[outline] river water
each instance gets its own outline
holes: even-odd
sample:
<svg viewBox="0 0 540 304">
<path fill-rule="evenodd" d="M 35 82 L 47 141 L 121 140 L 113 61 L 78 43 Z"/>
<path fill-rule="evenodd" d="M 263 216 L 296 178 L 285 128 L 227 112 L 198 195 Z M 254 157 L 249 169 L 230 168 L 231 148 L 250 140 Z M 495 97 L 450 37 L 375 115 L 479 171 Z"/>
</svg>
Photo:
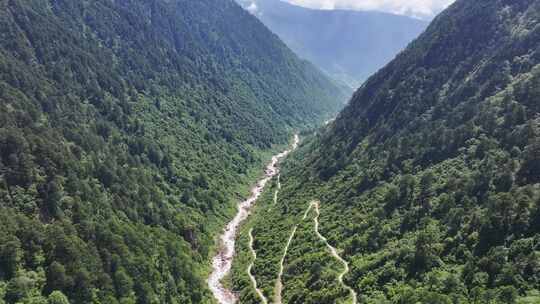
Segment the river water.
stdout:
<svg viewBox="0 0 540 304">
<path fill-rule="evenodd" d="M 233 304 L 237 302 L 237 295 L 231 290 L 224 287 L 221 281 L 230 271 L 235 253 L 235 239 L 239 228 L 243 221 L 247 219 L 251 212 L 253 206 L 263 191 L 266 185 L 279 171 L 278 167 L 280 160 L 286 157 L 289 153 L 297 148 L 299 141 L 299 136 L 295 134 L 293 144 L 291 148 L 272 157 L 271 161 L 267 166 L 264 175 L 251 190 L 251 195 L 245 200 L 238 203 L 238 211 L 236 215 L 227 225 L 220 236 L 219 241 L 219 249 L 212 261 L 212 271 L 208 279 L 208 285 L 218 303 L 223 304 Z"/>
</svg>

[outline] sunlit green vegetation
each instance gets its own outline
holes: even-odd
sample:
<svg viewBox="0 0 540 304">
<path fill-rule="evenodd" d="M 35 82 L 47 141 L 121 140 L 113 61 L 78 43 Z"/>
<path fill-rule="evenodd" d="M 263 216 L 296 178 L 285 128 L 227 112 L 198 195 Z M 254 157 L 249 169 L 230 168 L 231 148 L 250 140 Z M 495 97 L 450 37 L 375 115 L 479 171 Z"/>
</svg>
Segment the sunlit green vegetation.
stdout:
<svg viewBox="0 0 540 304">
<path fill-rule="evenodd" d="M 310 200 L 321 200 L 321 231 L 334 246 L 341 249 L 352 270 L 345 279 L 358 293 L 360 303 L 398 303 L 403 304 L 430 303 L 534 303 L 539 302 L 540 276 L 540 130 L 538 117 L 540 96 L 539 5 L 537 1 L 469 1 L 461 0 L 438 17 L 421 37 L 357 91 L 351 102 L 332 125 L 307 139 L 303 146 L 285 164 L 281 179 L 283 185 L 277 210 L 269 215 L 257 215 L 251 224 L 258 229 L 261 256 L 283 245 L 286 240 L 283 223 L 296 222 Z M 301 275 L 310 276 L 311 257 L 317 252 L 316 244 L 307 236 L 295 243 L 310 254 L 290 264 L 300 269 Z M 331 286 L 332 282 L 321 277 L 315 284 L 292 285 L 305 296 L 314 294 L 318 285 Z M 339 300 L 335 289 L 327 290 L 328 304 Z M 274 272 L 275 258 L 270 258 L 269 274 Z M 325 256 L 319 256 L 319 264 L 324 265 Z M 261 280 L 267 280 L 271 275 L 261 275 Z"/>
<path fill-rule="evenodd" d="M 205 281 L 208 260 L 214 245 L 213 237 L 234 210 L 234 201 L 247 192 L 247 185 L 255 179 L 271 152 L 287 143 L 293 129 L 314 124 L 337 110 L 343 100 L 342 92 L 312 66 L 298 59 L 258 21 L 231 1 L 204 0 L 190 1 L 148 1 L 132 0 L 62 1 L 15 0 L 0 2 L 0 303 L 209 303 L 210 297 Z"/>
</svg>

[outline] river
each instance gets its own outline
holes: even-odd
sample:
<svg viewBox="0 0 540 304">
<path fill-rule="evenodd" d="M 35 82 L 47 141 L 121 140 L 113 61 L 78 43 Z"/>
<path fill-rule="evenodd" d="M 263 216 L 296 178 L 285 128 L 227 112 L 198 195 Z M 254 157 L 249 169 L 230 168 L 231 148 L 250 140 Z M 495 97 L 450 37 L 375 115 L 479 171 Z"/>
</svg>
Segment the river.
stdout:
<svg viewBox="0 0 540 304">
<path fill-rule="evenodd" d="M 240 226 L 249 216 L 253 206 L 263 191 L 266 185 L 279 171 L 279 162 L 291 152 L 297 148 L 299 141 L 299 136 L 295 135 L 291 148 L 272 157 L 271 161 L 267 166 L 264 175 L 251 190 L 251 195 L 245 200 L 238 203 L 238 211 L 236 215 L 226 226 L 219 238 L 219 250 L 212 260 L 212 271 L 208 279 L 208 285 L 218 303 L 223 304 L 233 304 L 237 302 L 237 295 L 231 290 L 224 287 L 221 281 L 230 271 L 235 253 L 235 239 Z"/>
</svg>

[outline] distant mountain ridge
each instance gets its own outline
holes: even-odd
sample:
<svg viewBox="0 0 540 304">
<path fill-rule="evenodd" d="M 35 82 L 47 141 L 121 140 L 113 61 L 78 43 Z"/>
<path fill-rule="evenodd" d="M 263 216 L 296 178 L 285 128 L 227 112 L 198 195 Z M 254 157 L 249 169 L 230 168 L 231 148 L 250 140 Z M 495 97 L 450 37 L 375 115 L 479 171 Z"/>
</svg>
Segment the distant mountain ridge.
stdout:
<svg viewBox="0 0 540 304">
<path fill-rule="evenodd" d="M 267 26 L 288 44 L 299 56 L 312 62 L 332 76 L 354 88 L 358 87 L 361 83 L 391 60 L 397 53 L 403 49 L 426 28 L 427 22 L 409 17 L 378 12 L 370 12 L 339 10 L 317 10 L 297 6 L 278 0 L 238 0 L 245 8 L 254 14 Z"/>
</svg>

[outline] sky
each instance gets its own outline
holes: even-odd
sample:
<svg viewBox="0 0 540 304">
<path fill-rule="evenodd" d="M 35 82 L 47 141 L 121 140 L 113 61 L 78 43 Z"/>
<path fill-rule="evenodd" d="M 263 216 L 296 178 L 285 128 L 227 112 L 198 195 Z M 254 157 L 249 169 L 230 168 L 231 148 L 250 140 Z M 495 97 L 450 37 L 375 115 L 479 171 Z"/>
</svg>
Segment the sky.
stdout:
<svg viewBox="0 0 540 304">
<path fill-rule="evenodd" d="M 344 9 L 367 10 L 373 10 L 410 16 L 429 20 L 449 5 L 455 1 L 453 0 L 284 0 L 289 3 L 306 7 L 321 9 Z"/>
</svg>

